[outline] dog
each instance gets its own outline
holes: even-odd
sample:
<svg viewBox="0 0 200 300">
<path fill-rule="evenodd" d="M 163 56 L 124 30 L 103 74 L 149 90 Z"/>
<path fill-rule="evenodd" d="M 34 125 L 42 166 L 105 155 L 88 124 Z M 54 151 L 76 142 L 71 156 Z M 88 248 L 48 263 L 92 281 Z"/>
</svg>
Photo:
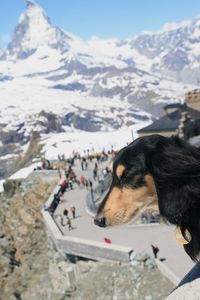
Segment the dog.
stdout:
<svg viewBox="0 0 200 300">
<path fill-rule="evenodd" d="M 184 245 L 185 250 L 192 259 L 196 261 L 200 250 L 200 150 L 186 142 L 175 136 L 171 137 L 166 137 L 156 134 L 138 138 L 130 144 L 120 150 L 114 159 L 113 164 L 112 183 L 108 192 L 98 208 L 97 214 L 94 220 L 95 224 L 101 227 L 106 227 L 129 222 L 142 209 L 148 205 L 158 205 L 160 214 L 164 221 L 179 226 L 184 237 L 186 229 L 190 232 L 192 240 L 186 245 Z"/>
</svg>

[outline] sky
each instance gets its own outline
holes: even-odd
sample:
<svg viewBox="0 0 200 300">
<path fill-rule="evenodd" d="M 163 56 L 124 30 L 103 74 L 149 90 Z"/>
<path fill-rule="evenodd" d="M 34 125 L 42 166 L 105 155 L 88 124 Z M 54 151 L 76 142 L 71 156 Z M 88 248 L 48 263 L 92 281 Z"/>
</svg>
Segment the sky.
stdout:
<svg viewBox="0 0 200 300">
<path fill-rule="evenodd" d="M 86 40 L 94 36 L 102 38 L 112 38 L 114 37 L 122 39 L 138 34 L 144 31 L 153 31 L 158 30 L 166 23 L 175 22 L 179 22 L 200 16 L 200 0 L 168 0 L 164 1 L 158 0 L 55 0 L 35 0 L 47 13 L 53 24 L 58 26 Z M 25 10 L 26 0 L 0 0 L 0 47 L 5 47 L 11 38 L 15 27 L 18 21 L 20 14 Z"/>
</svg>

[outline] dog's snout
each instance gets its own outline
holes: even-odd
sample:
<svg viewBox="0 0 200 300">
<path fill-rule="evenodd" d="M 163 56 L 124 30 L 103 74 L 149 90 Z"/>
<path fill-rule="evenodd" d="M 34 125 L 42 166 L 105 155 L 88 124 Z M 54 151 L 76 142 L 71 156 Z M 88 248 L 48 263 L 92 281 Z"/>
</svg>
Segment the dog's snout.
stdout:
<svg viewBox="0 0 200 300">
<path fill-rule="evenodd" d="M 95 225 L 97 225 L 101 227 L 106 227 L 106 218 L 104 217 L 96 217 L 94 220 Z"/>
</svg>

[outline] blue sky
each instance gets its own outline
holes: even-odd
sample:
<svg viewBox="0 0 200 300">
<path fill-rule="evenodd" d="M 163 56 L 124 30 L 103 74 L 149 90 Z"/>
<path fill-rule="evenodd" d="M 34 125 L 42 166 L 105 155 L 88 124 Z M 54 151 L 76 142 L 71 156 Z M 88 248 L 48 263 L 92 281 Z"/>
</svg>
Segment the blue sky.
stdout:
<svg viewBox="0 0 200 300">
<path fill-rule="evenodd" d="M 141 0 L 55 0 L 36 0 L 39 5 L 43 7 L 51 19 L 52 23 L 85 39 L 88 39 L 92 36 L 97 36 L 101 38 L 112 38 L 110 37 L 125 38 L 147 30 L 156 30 L 166 23 L 173 22 L 178 22 L 193 18 L 200 15 L 200 0 Z M 5 47 L 12 34 L 20 15 L 25 10 L 26 0 L 2 0 L 0 3 L 0 47 Z"/>
</svg>

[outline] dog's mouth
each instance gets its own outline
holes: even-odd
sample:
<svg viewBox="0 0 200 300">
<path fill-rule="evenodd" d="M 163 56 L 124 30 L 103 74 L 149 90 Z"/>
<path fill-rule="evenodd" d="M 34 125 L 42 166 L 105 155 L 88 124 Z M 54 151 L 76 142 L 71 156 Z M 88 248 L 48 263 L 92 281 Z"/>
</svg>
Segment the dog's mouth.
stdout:
<svg viewBox="0 0 200 300">
<path fill-rule="evenodd" d="M 103 228 L 108 227 L 117 226 L 122 225 L 128 223 L 132 221 L 132 217 L 130 217 L 126 216 L 126 212 L 120 213 L 115 215 L 115 217 L 110 218 L 104 215 L 97 215 L 94 219 L 94 224 L 98 226 Z"/>
</svg>

